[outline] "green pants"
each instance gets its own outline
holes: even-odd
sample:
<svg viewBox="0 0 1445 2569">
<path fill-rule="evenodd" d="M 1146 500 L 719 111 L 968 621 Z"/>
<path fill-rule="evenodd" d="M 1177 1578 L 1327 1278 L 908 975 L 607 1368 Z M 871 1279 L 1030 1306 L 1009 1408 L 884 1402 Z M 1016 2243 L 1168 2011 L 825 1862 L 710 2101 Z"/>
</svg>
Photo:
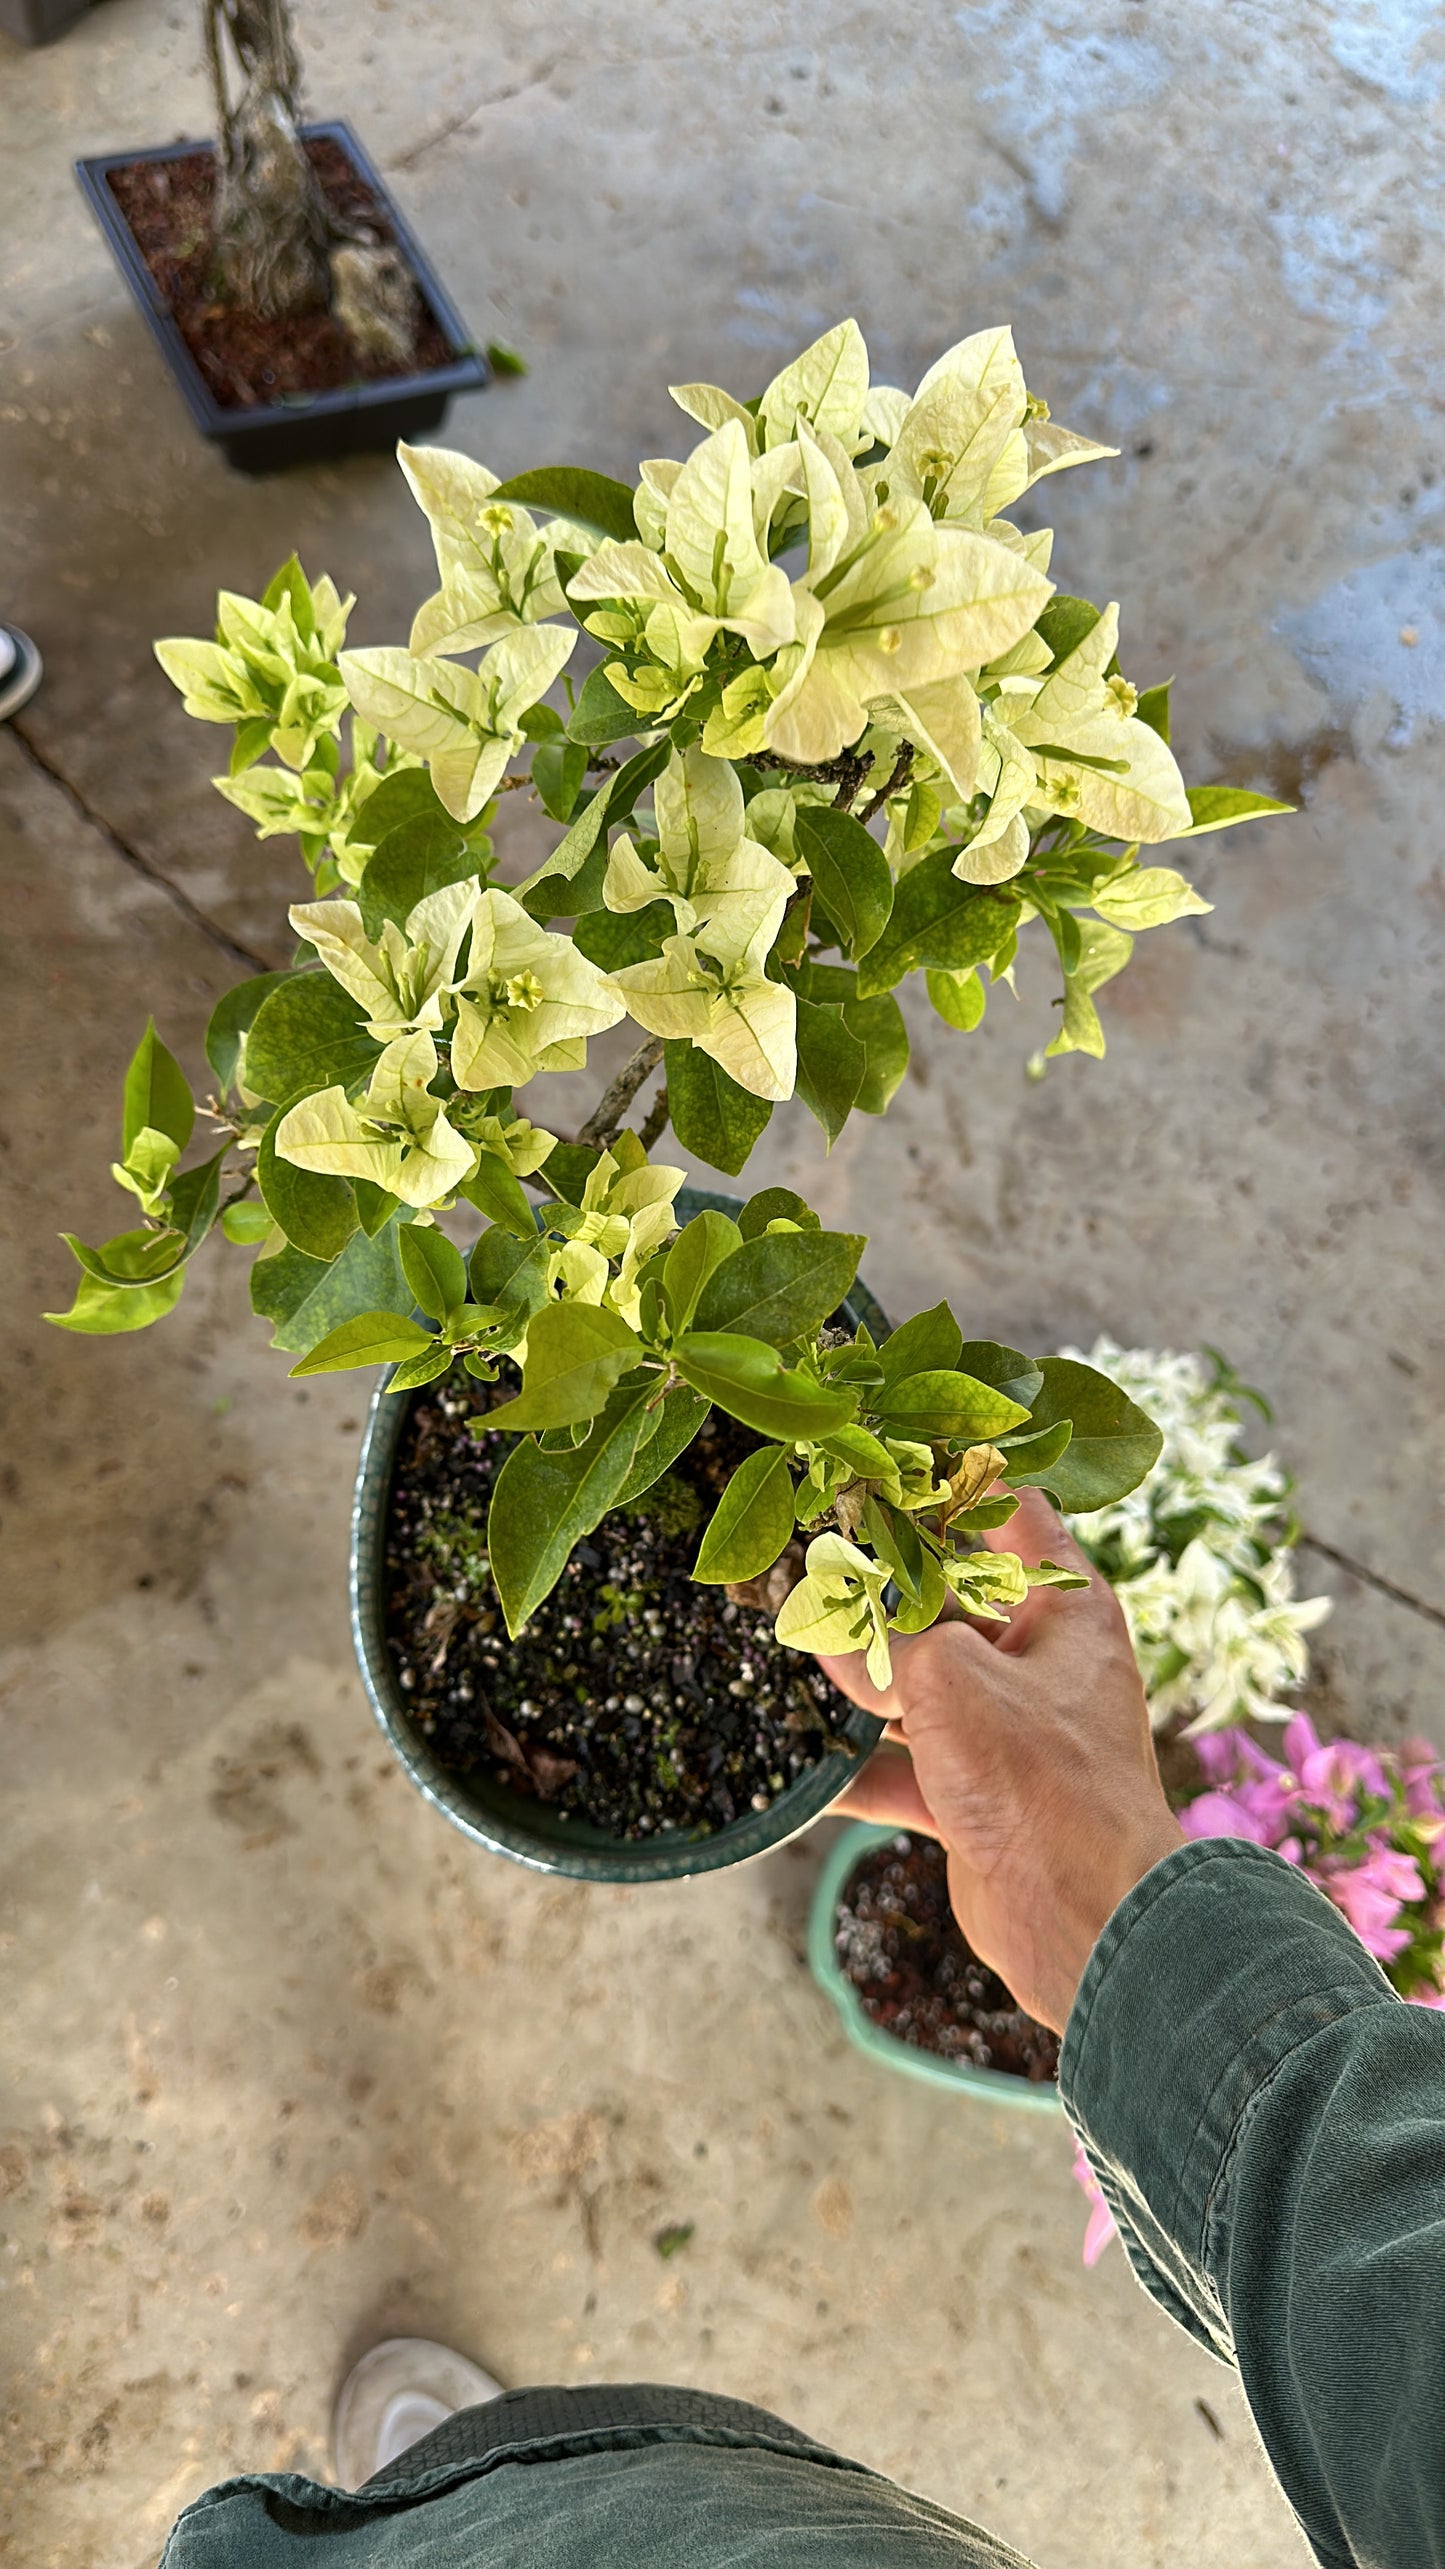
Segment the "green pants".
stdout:
<svg viewBox="0 0 1445 2569">
<path fill-rule="evenodd" d="M 1242 1842 L 1216 1839 L 1171 1853 L 1119 1906 L 1093 1953 L 1067 2027 L 1060 2074 L 1064 2102 L 1103 2182 L 1138 2280 L 1172 2317 L 1239 2373 L 1268 2454 L 1317 2558 L 1337 2569 L 1445 2569 L 1445 2449 L 1440 2420 L 1445 2331 L 1445 2019 L 1401 2002 L 1333 1906 L 1282 1859 Z M 1018 2556 L 986 2534 L 741 2402 L 671 2388 L 526 2389 L 448 2421 L 353 2496 L 293 2475 L 247 2475 L 209 2491 L 177 2521 L 161 2569 L 613 2569 L 1019 2569 Z"/>
</svg>

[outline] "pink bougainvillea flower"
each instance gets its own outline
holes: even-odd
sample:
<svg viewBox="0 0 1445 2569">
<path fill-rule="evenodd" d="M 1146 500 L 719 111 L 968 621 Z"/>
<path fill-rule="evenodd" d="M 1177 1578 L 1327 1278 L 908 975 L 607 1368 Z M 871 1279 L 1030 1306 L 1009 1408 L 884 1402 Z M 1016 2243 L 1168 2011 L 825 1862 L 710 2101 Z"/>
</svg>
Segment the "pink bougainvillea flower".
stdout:
<svg viewBox="0 0 1445 2569">
<path fill-rule="evenodd" d="M 1251 1806 L 1248 1787 L 1237 1787 L 1233 1791 L 1217 1790 L 1204 1792 L 1178 1813 L 1180 1826 L 1187 1837 L 1199 1839 L 1217 1836 L 1240 1837 L 1262 1846 L 1273 1846 L 1277 1833 L 1269 1818 Z"/>
<path fill-rule="evenodd" d="M 1340 1909 L 1368 1950 L 1382 1961 L 1393 1960 L 1413 1941 L 1410 1927 L 1396 1924 L 1402 1905 L 1424 1898 L 1425 1883 L 1413 1858 L 1390 1848 L 1377 1845 L 1360 1865 L 1322 1870 L 1318 1877 L 1322 1887 Z"/>
<path fill-rule="evenodd" d="M 1420 1990 L 1410 1993 L 1408 2003 L 1433 2010 L 1445 2010 L 1445 1989 L 1434 1988 Z"/>
<path fill-rule="evenodd" d="M 1076 2141 L 1073 2174 L 1089 2201 L 1090 2208 L 1082 2252 L 1083 2262 L 1089 2268 L 1095 2265 L 1112 2238 L 1117 2235 L 1117 2225 L 1089 2161 L 1082 2142 Z"/>
<path fill-rule="evenodd" d="M 1441 1761 L 1429 1742 L 1418 1738 L 1411 1738 L 1404 1743 L 1399 1753 L 1399 1772 L 1404 1789 L 1407 1808 L 1413 1817 L 1431 1819 L 1444 1816 L 1439 1796 Z"/>
</svg>

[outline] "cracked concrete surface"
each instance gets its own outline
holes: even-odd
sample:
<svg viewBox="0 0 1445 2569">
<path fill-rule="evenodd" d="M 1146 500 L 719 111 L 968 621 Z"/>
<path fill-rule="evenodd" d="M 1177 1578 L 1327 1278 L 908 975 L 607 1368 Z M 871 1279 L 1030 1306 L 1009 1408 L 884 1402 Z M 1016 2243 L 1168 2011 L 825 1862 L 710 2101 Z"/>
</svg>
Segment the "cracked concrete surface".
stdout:
<svg viewBox="0 0 1445 2569">
<path fill-rule="evenodd" d="M 358 1386 L 291 1386 L 246 1314 L 242 1261 L 210 1257 L 165 1329 L 117 1343 L 63 1339 L 34 1318 L 70 1290 L 57 1228 L 103 1226 L 117 1079 L 148 1005 L 189 1064 L 239 949 L 274 957 L 295 862 L 206 792 L 219 737 L 187 723 L 148 654 L 153 634 L 204 630 L 217 584 L 254 589 L 292 546 L 360 592 L 356 639 L 396 639 L 427 575 L 424 528 L 383 459 L 244 483 L 199 445 L 73 187 L 72 155 L 206 128 L 192 13 L 177 0 L 109 0 L 50 53 L 0 52 L 2 601 L 42 642 L 48 683 L 0 750 L 8 914 L 23 963 L 8 985 L 6 2062 L 0 2313 L 8 2366 L 0 2556 L 33 2569 L 141 2569 L 188 2495 L 242 2465 L 321 2468 L 331 2386 L 370 2335 L 407 2328 L 453 2337 L 510 2379 L 678 2378 L 764 2400 L 1053 2563 L 1255 2567 L 1303 2556 L 1231 2383 L 1140 2298 L 1115 2257 L 1086 2277 L 1063 2135 L 890 2082 L 847 2050 L 801 1964 L 801 1931 L 821 1836 L 721 1880 L 645 1893 L 550 1885 L 475 1856 L 412 1796 L 370 1729 L 346 1642 L 342 1567 Z M 1202 843 L 1195 868 L 1215 913 L 1152 938 L 1105 1000 L 1110 1058 L 1021 1078 L 1050 1017 L 1044 968 L 966 1044 L 917 1019 L 918 1065 L 886 1128 L 857 1124 L 825 1165 L 807 1119 L 778 1116 L 756 1166 L 875 1234 L 867 1272 L 897 1316 L 947 1291 L 974 1326 L 1033 1344 L 1093 1335 L 1220 1345 L 1270 1394 L 1335 1617 L 1321 1636 L 1319 1694 L 1333 1719 L 1445 1739 L 1445 1641 L 1432 1434 L 1439 1399 L 1441 794 L 1440 129 L 1445 47 L 1410 0 L 1166 12 L 1155 0 L 864 10 L 837 0 L 764 0 L 746 11 L 494 0 L 482 23 L 426 0 L 299 0 L 315 110 L 349 117 L 384 166 L 476 331 L 523 347 L 532 373 L 454 411 L 446 436 L 506 471 L 547 456 L 623 471 L 673 439 L 665 382 L 708 374 L 747 390 L 818 327 L 855 310 L 884 377 L 904 381 L 961 331 L 1006 316 L 1057 416 L 1120 444 L 1122 460 L 1048 487 L 1064 584 L 1124 601 L 1125 664 L 1145 682 L 1173 671 L 1186 770 L 1303 795 L 1297 821 Z M 692 2242 L 663 2263 L 655 2234 L 690 2219 Z"/>
</svg>

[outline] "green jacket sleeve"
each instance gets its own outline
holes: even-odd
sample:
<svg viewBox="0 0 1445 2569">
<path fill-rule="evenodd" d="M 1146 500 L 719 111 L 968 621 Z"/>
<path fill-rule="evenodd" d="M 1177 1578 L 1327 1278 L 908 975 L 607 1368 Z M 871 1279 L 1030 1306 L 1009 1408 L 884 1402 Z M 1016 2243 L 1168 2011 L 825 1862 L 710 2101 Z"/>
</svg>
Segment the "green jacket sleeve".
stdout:
<svg viewBox="0 0 1445 2569">
<path fill-rule="evenodd" d="M 1095 1948 L 1070 2015 L 1059 2072 L 1065 2105 L 1101 2180 L 1138 2279 L 1175 2319 L 1238 2371 L 1269 2457 L 1318 2559 L 1337 2569 L 1445 2569 L 1445 2016 L 1402 2002 L 1331 1902 L 1280 1857 L 1239 1840 L 1193 1842 L 1159 1863 L 1119 1906 Z"/>
</svg>

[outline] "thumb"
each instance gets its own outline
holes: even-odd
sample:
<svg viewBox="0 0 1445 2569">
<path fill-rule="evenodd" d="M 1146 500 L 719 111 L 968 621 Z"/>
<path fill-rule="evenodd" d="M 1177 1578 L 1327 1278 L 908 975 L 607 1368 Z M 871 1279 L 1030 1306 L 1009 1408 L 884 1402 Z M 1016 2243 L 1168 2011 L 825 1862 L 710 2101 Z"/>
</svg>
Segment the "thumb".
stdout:
<svg viewBox="0 0 1445 2569">
<path fill-rule="evenodd" d="M 941 1833 L 923 1796 L 911 1758 L 906 1748 L 883 1744 L 872 1754 L 831 1810 L 840 1815 L 937 1838 Z"/>
</svg>

